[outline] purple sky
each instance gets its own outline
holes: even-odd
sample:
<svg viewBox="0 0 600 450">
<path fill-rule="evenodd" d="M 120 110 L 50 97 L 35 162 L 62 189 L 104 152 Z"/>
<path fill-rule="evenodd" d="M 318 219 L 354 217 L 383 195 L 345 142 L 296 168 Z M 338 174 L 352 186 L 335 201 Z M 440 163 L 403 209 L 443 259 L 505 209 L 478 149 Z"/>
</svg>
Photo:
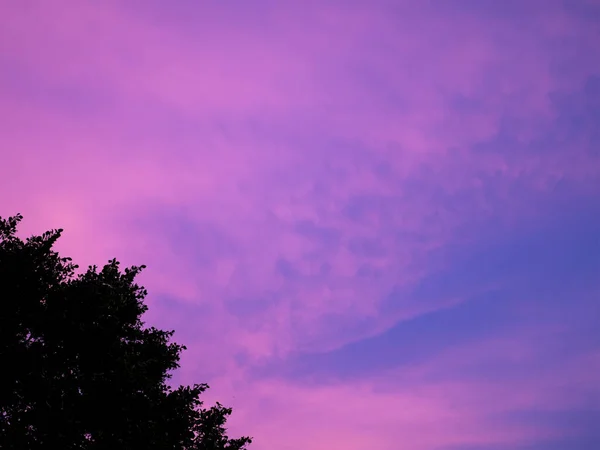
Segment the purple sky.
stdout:
<svg viewBox="0 0 600 450">
<path fill-rule="evenodd" d="M 600 2 L 595 0 L 295 0 L 51 0 L 3 0 L 0 9 L 0 216 L 24 213 L 23 233 L 38 233 L 57 226 L 67 229 L 59 248 L 83 266 L 116 257 L 126 264 L 148 264 L 140 281 L 150 290 L 148 322 L 176 330 L 176 339 L 188 346 L 176 382 L 208 382 L 212 388 L 206 397 L 235 407 L 230 431 L 255 436 L 253 450 L 598 450 L 600 441 Z"/>
</svg>

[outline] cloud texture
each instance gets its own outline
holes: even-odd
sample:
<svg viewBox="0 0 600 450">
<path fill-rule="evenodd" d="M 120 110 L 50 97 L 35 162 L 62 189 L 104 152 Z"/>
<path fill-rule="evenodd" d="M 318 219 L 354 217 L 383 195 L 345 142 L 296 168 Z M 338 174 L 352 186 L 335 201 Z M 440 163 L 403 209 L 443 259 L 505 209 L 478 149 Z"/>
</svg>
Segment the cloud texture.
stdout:
<svg viewBox="0 0 600 450">
<path fill-rule="evenodd" d="M 0 215 L 23 213 L 25 234 L 62 226 L 66 231 L 59 249 L 84 266 L 117 257 L 125 264 L 148 264 L 141 281 L 150 290 L 148 322 L 177 330 L 176 339 L 189 347 L 176 382 L 209 382 L 212 396 L 235 408 L 230 431 L 254 435 L 254 450 L 397 450 L 590 450 L 600 448 L 600 108 L 600 4 L 594 0 L 270 1 L 28 1 L 2 1 L 0 16 Z"/>
</svg>

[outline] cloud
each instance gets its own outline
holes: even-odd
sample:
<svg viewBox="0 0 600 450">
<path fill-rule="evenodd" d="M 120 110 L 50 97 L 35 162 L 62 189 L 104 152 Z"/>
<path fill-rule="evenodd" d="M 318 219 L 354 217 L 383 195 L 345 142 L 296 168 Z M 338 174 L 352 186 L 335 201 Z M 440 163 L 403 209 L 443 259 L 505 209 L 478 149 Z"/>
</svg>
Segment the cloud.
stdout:
<svg viewBox="0 0 600 450">
<path fill-rule="evenodd" d="M 546 403 L 542 387 L 572 386 L 596 365 L 597 333 L 591 323 L 598 293 L 597 206 L 600 166 L 598 154 L 600 56 L 598 52 L 595 1 L 474 1 L 412 2 L 402 1 L 254 2 L 250 4 L 139 1 L 61 2 L 3 3 L 0 7 L 0 150 L 0 214 L 25 214 L 24 234 L 65 227 L 60 249 L 84 266 L 117 257 L 125 264 L 148 264 L 140 280 L 150 290 L 148 322 L 177 330 L 177 338 L 189 346 L 178 381 L 210 381 L 222 395 L 235 395 L 239 429 L 262 437 L 255 448 L 397 448 L 398 441 L 423 450 L 456 446 L 517 448 L 570 439 L 575 447 L 592 433 L 553 426 L 590 409 L 562 398 Z M 534 420 L 497 418 L 493 412 L 555 408 L 558 415 Z M 547 384 L 536 382 L 545 372 L 555 374 Z M 495 376 L 501 388 L 484 381 Z"/>
</svg>

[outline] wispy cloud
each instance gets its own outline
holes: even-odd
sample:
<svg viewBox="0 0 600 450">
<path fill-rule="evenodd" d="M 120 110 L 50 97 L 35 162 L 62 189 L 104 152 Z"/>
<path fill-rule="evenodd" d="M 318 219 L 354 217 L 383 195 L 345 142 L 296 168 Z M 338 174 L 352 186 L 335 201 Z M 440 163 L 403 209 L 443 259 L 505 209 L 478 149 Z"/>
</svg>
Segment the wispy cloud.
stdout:
<svg viewBox="0 0 600 450">
<path fill-rule="evenodd" d="M 594 324 L 600 287 L 598 251 L 600 161 L 600 62 L 597 1 L 370 1 L 237 2 L 75 1 L 4 2 L 0 7 L 0 214 L 24 213 L 24 233 L 64 226 L 61 249 L 85 266 L 117 256 L 124 263 L 149 265 L 141 280 L 151 292 L 149 321 L 177 330 L 177 337 L 189 347 L 178 381 L 211 381 L 215 395 L 238 409 L 231 426 L 256 436 L 255 449 L 405 448 L 429 450 L 596 448 L 600 437 L 585 423 L 597 416 L 599 391 L 589 374 L 597 373 L 600 336 Z"/>
</svg>

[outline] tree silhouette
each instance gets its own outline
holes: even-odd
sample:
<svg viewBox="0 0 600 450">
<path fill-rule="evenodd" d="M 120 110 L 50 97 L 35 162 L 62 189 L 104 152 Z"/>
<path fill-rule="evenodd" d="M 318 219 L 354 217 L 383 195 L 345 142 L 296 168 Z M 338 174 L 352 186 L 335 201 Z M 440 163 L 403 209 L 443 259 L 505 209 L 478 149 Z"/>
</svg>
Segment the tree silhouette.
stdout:
<svg viewBox="0 0 600 450">
<path fill-rule="evenodd" d="M 120 270 L 118 261 L 112 260 L 100 270 L 91 265 L 85 273 L 75 275 L 78 266 L 52 249 L 63 230 L 54 230 L 22 240 L 15 235 L 22 215 L 6 219 L 0 218 L 0 449 L 44 449 L 114 449 L 241 450 L 252 441 L 247 437 L 231 439 L 226 434 L 225 423 L 232 410 L 221 405 L 205 408 L 199 397 L 209 386 L 200 384 L 172 389 L 167 383 L 171 371 L 179 367 L 180 352 L 186 348 L 170 341 L 173 332 L 144 326 L 140 316 L 148 309 L 143 300 L 147 292 L 133 281 L 144 266 Z"/>
</svg>

